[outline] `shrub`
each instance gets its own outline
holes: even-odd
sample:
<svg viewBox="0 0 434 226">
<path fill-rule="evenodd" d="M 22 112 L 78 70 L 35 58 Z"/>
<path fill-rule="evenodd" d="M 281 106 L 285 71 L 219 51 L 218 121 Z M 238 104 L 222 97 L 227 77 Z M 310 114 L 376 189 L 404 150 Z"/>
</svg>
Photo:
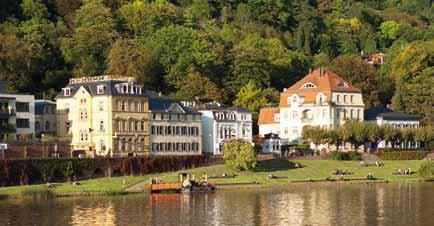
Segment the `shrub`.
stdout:
<svg viewBox="0 0 434 226">
<path fill-rule="evenodd" d="M 418 171 L 420 176 L 426 180 L 433 180 L 434 178 L 434 162 L 432 161 L 424 161 L 421 165 Z"/>
<path fill-rule="evenodd" d="M 344 152 L 332 151 L 331 154 L 331 159 L 333 160 L 344 161 L 357 160 L 361 160 L 361 156 L 360 153 L 356 152 Z"/>
<path fill-rule="evenodd" d="M 382 151 L 377 153 L 377 155 L 380 159 L 385 160 L 420 160 L 424 158 L 426 156 L 427 152 L 420 151 L 416 151 L 412 150 L 414 151 Z"/>
<path fill-rule="evenodd" d="M 232 168 L 238 170 L 246 170 L 251 169 L 256 167 L 257 162 L 254 149 L 250 143 L 244 140 L 240 139 L 233 139 L 225 143 L 223 149 L 223 158 L 228 165 Z"/>
</svg>

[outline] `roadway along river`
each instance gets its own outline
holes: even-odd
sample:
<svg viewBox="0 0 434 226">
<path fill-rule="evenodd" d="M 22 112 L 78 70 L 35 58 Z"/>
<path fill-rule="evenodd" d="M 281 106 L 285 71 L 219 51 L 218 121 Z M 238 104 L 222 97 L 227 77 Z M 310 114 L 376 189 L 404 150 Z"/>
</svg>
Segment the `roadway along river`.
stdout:
<svg viewBox="0 0 434 226">
<path fill-rule="evenodd" d="M 232 225 L 236 226 L 261 225 L 305 225 L 356 226 L 360 225 L 401 226 L 434 225 L 434 183 L 391 183 L 389 184 L 342 184 L 338 185 L 310 184 L 291 185 L 286 188 L 252 189 L 240 190 L 222 190 L 209 194 L 196 194 L 190 195 L 182 194 L 150 195 L 144 194 L 109 197 L 79 197 L 59 198 L 47 201 L 40 201 L 9 199 L 0 201 L 0 225 L 83 225 L 87 226 L 96 225 L 153 225 L 157 226 L 182 225 L 204 225 L 208 226 L 217 225 Z"/>
</svg>

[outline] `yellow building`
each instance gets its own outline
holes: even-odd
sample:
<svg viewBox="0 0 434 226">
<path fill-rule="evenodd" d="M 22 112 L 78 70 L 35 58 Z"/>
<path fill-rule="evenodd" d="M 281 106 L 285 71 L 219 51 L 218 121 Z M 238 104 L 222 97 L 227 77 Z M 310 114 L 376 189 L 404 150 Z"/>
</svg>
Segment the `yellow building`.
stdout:
<svg viewBox="0 0 434 226">
<path fill-rule="evenodd" d="M 71 78 L 69 84 L 56 96 L 57 112 L 57 134 L 59 138 L 64 141 L 70 141 L 72 149 L 75 153 L 85 153 L 91 156 L 114 156 L 143 155 L 147 154 L 149 150 L 148 115 L 148 99 L 144 89 L 136 83 L 135 79 L 131 77 L 97 76 L 93 77 Z"/>
</svg>

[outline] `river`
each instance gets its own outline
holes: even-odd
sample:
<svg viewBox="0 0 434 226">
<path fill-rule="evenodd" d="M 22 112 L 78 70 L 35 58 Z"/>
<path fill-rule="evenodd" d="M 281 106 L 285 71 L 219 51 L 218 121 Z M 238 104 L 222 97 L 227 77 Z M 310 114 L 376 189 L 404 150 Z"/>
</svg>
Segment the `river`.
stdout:
<svg viewBox="0 0 434 226">
<path fill-rule="evenodd" d="M 290 185 L 286 188 L 246 189 L 242 190 L 222 190 L 207 194 L 172 194 L 158 195 L 140 194 L 108 197 L 102 196 L 90 196 L 58 198 L 46 201 L 38 201 L 18 199 L 8 199 L 0 201 L 0 225 L 83 225 L 87 226 L 98 225 L 153 225 L 157 226 L 186 225 L 232 225 L 236 226 L 261 225 L 308 225 L 353 226 L 364 225 L 371 226 L 375 225 L 386 226 L 434 226 L 434 183 L 390 183 L 388 184 L 340 184 L 336 185 L 320 184 L 304 184 Z"/>
</svg>

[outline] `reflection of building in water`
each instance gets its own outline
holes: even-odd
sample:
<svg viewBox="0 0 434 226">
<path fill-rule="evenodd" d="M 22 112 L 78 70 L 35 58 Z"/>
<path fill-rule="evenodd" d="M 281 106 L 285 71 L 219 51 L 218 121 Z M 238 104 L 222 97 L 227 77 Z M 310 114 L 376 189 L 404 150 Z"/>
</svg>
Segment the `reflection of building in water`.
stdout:
<svg viewBox="0 0 434 226">
<path fill-rule="evenodd" d="M 110 201 L 106 203 L 95 206 L 93 205 L 89 206 L 79 205 L 74 205 L 72 213 L 70 225 L 79 225 L 81 226 L 84 225 L 89 226 L 98 225 L 102 225 L 107 226 L 116 225 L 115 209 Z"/>
<path fill-rule="evenodd" d="M 314 220 L 314 222 L 310 222 L 309 224 L 314 225 L 333 225 L 331 221 L 331 218 L 333 209 L 331 208 L 330 199 L 330 195 L 329 197 L 330 191 L 325 190 L 321 190 L 317 189 L 319 190 L 314 190 L 310 192 L 310 198 L 306 201 L 308 202 L 305 208 L 307 207 L 308 209 L 307 214 L 304 220 L 304 222 L 307 220 Z"/>
<path fill-rule="evenodd" d="M 379 187 L 376 189 L 377 211 L 377 224 L 378 226 L 382 226 L 385 225 L 384 223 L 385 207 L 384 209 L 385 201 L 385 191 L 384 187 Z"/>
<path fill-rule="evenodd" d="M 270 196 L 267 192 L 261 195 L 260 204 L 260 221 L 259 225 L 287 225 L 296 226 L 303 225 L 303 219 L 304 215 L 303 211 L 304 201 L 299 194 L 285 192 L 283 193 Z"/>
</svg>

